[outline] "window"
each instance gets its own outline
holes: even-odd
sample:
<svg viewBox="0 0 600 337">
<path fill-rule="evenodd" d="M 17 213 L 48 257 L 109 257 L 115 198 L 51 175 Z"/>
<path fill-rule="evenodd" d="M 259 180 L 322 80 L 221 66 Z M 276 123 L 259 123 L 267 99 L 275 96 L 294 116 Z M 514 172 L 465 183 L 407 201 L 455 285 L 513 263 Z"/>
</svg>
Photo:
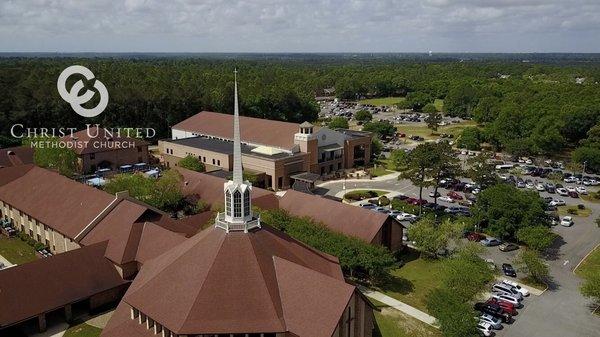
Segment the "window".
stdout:
<svg viewBox="0 0 600 337">
<path fill-rule="evenodd" d="M 231 207 L 231 194 L 229 190 L 227 190 L 225 194 L 225 200 L 226 214 L 230 216 L 232 216 Z"/>
<path fill-rule="evenodd" d="M 234 217 L 240 217 L 242 216 L 241 211 L 241 194 L 239 190 L 236 190 L 234 193 Z"/>
<path fill-rule="evenodd" d="M 90 159 L 93 160 L 95 159 L 95 153 L 91 153 L 90 155 Z"/>
<path fill-rule="evenodd" d="M 212 162 L 212 164 L 215 165 L 215 160 L 213 157 Z"/>
<path fill-rule="evenodd" d="M 220 160 L 217 160 L 217 165 L 220 166 Z"/>
<path fill-rule="evenodd" d="M 249 189 L 245 189 L 247 190 L 244 193 L 244 216 L 246 216 L 250 215 L 250 193 Z"/>
</svg>

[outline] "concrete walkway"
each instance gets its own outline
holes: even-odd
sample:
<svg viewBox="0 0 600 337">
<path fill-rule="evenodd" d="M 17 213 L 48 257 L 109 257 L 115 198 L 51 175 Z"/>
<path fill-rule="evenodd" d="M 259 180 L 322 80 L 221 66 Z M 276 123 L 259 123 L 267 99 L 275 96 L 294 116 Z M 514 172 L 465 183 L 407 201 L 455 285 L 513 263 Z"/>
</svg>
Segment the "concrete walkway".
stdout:
<svg viewBox="0 0 600 337">
<path fill-rule="evenodd" d="M 14 265 L 1 255 L 0 256 L 0 262 L 4 264 L 5 267 L 10 267 Z"/>
<path fill-rule="evenodd" d="M 400 172 L 394 172 L 392 173 L 380 176 L 370 179 L 366 178 L 362 179 L 344 179 L 330 180 L 316 185 L 316 187 L 322 187 L 327 186 L 331 184 L 337 184 L 345 181 L 346 183 L 359 182 L 378 182 L 390 180 L 398 180 L 398 178 L 400 174 Z"/>
<path fill-rule="evenodd" d="M 381 302 L 410 316 L 434 327 L 438 328 L 435 317 L 431 316 L 426 313 L 406 304 L 384 294 L 361 286 L 359 288 L 362 293 L 366 296 Z"/>
</svg>

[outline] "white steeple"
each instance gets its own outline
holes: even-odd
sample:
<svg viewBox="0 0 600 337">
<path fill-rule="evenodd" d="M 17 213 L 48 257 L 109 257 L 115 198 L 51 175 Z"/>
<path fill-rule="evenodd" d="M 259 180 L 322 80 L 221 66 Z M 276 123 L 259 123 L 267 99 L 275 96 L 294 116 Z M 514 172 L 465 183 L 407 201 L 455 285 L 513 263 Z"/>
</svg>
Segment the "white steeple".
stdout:
<svg viewBox="0 0 600 337">
<path fill-rule="evenodd" d="M 233 231 L 243 231 L 247 233 L 251 228 L 260 228 L 260 217 L 254 217 L 251 207 L 251 195 L 252 187 L 249 181 L 243 181 L 240 131 L 239 118 L 239 110 L 237 86 L 237 68 L 234 72 L 234 106 L 233 131 L 234 135 L 233 174 L 233 178 L 224 184 L 224 188 L 225 212 L 217 214 L 215 226 L 223 229 L 228 232 Z"/>
</svg>

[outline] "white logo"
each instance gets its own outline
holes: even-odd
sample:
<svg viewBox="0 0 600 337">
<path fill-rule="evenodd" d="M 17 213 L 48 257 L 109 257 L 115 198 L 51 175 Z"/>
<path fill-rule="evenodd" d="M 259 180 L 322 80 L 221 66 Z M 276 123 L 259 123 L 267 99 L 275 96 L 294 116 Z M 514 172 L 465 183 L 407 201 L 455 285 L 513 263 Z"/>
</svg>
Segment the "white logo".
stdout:
<svg viewBox="0 0 600 337">
<path fill-rule="evenodd" d="M 81 105 L 89 101 L 95 95 L 95 91 L 87 90 L 83 95 L 79 96 L 77 95 L 84 87 L 82 80 L 78 80 L 73 86 L 70 91 L 67 91 L 66 86 L 66 82 L 69 77 L 74 74 L 81 74 L 88 80 L 94 79 L 94 74 L 86 67 L 78 65 L 74 65 L 65 69 L 60 75 L 57 81 L 57 88 L 60 95 L 66 102 L 68 102 L 76 113 L 84 117 L 89 117 L 89 118 L 97 116 L 103 112 L 107 106 L 109 97 L 108 91 L 107 90 L 103 83 L 96 79 L 94 85 L 100 95 L 100 103 L 95 107 L 90 109 L 82 107 Z"/>
</svg>

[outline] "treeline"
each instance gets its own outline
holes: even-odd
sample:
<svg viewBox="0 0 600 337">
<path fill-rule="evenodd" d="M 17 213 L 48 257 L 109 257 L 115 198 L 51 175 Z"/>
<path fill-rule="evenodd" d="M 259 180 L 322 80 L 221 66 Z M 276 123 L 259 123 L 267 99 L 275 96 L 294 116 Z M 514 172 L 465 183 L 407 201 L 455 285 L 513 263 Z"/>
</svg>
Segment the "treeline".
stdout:
<svg viewBox="0 0 600 337">
<path fill-rule="evenodd" d="M 30 127 L 83 127 L 85 123 L 99 123 L 112 127 L 142 126 L 155 128 L 159 137 L 167 137 L 171 126 L 201 110 L 231 112 L 233 102 L 233 67 L 239 68 L 241 110 L 244 115 L 297 122 L 317 120 L 318 106 L 313 97 L 325 88 L 335 87 L 338 98 L 349 99 L 411 94 L 415 96 L 444 99 L 444 111 L 451 116 L 471 117 L 484 126 L 480 140 L 515 154 L 547 154 L 578 146 L 598 120 L 600 111 L 600 63 L 563 64 L 540 64 L 504 61 L 480 61 L 460 62 L 453 60 L 431 62 L 391 58 L 387 59 L 343 58 L 338 60 L 271 59 L 165 58 L 132 59 L 114 58 L 7 58 L 0 61 L 0 136 L 8 136 L 11 124 L 22 123 Z M 55 82 L 62 69 L 74 64 L 87 66 L 109 90 L 110 100 L 107 111 L 93 119 L 84 119 L 73 112 L 69 105 L 59 97 Z M 575 82 L 581 78 L 586 78 L 580 85 Z M 95 100 L 87 104 L 94 107 Z"/>
</svg>

